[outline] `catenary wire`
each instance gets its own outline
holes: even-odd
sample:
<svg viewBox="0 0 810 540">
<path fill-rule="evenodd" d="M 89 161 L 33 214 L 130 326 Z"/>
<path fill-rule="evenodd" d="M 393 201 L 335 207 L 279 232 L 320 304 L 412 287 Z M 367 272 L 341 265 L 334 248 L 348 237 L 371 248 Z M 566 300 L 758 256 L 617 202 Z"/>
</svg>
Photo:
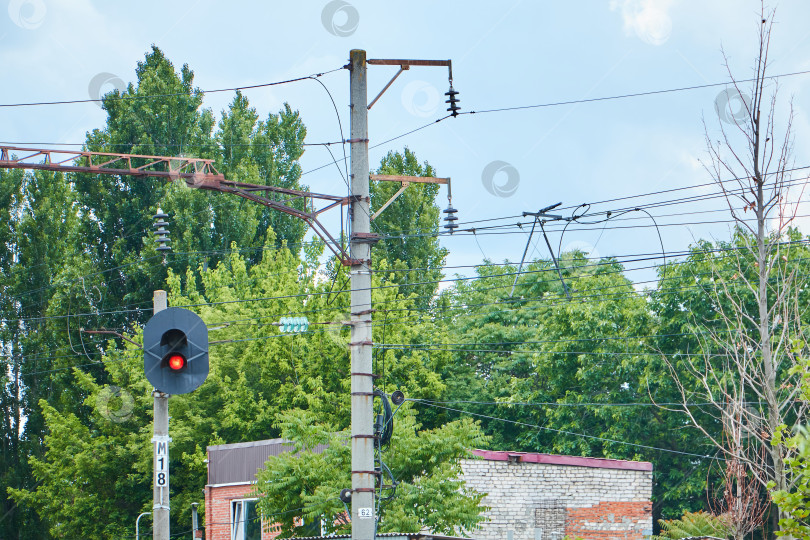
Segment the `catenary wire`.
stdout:
<svg viewBox="0 0 810 540">
<path fill-rule="evenodd" d="M 525 351 L 484 349 L 472 349 L 466 348 L 457 350 L 430 348 L 424 346 L 414 345 L 401 346 L 403 345 L 388 344 L 390 345 L 381 345 L 378 347 L 394 349 L 401 348 L 404 350 L 412 349 L 419 350 L 434 350 L 450 352 L 483 352 L 502 353 L 506 352 L 517 353 L 526 353 L 537 354 L 544 353 L 544 351 L 529 350 Z M 270 336 L 264 336 L 249 338 L 217 341 L 216 344 L 223 343 L 231 343 L 261 340 L 284 336 L 284 334 L 278 334 Z M 609 352 L 589 352 L 547 351 L 551 354 L 612 354 Z M 631 353 L 635 355 L 647 356 L 653 353 L 645 352 Z M 698 354 L 676 353 L 681 356 L 703 356 Z M 560 342 L 574 342 L 583 340 L 571 339 L 573 340 L 557 340 Z M 648 338 L 657 337 L 665 337 L 668 335 L 649 335 Z M 217 323 L 210 323 L 213 325 L 219 325 L 227 323 L 221 321 Z M 701 288 L 699 287 L 685 287 L 678 290 L 686 289 Z M 551 307 L 560 304 L 547 304 L 546 307 Z M 639 337 L 624 338 L 625 339 L 643 339 Z M 526 341 L 525 343 L 543 343 L 539 341 L 533 342 Z M 597 339 L 606 340 L 611 338 L 603 337 Z M 475 305 L 471 306 L 465 306 L 465 308 L 478 307 Z M 682 334 L 691 336 L 694 332 Z M 475 346 L 477 344 L 459 344 Z M 449 344 L 439 344 L 437 345 L 444 346 Z M 305 334 L 312 334 L 312 332 L 306 332 Z M 498 301 L 491 304 L 498 304 Z M 504 345 L 509 343 L 499 343 Z"/>
<path fill-rule="evenodd" d="M 751 78 L 752 79 L 733 80 L 722 82 L 659 90 L 623 94 L 617 95 L 578 99 L 529 105 L 505 107 L 463 112 L 458 115 L 467 115 L 482 114 L 552 107 L 566 105 L 589 103 L 655 95 L 723 86 L 728 86 L 734 84 L 759 81 L 759 79 Z M 776 79 L 801 75 L 810 74 L 810 70 L 766 76 L 765 79 Z"/>
<path fill-rule="evenodd" d="M 542 407 L 560 407 L 564 408 L 571 407 L 633 407 L 684 406 L 691 407 L 714 406 L 712 402 L 694 403 L 666 402 L 655 403 L 649 402 L 619 402 L 615 403 L 603 402 L 519 402 L 497 401 L 455 400 L 435 400 L 419 398 L 419 402 L 443 405 L 459 405 L 463 404 L 484 405 L 511 406 Z M 745 405 L 761 405 L 763 402 L 748 401 L 741 403 Z"/>
<path fill-rule="evenodd" d="M 103 102 L 106 99 L 112 99 L 120 101 L 129 101 L 143 99 L 184 96 L 188 97 L 189 93 L 181 92 L 182 93 L 159 94 L 140 96 L 128 96 L 114 97 L 110 96 L 105 98 L 55 101 L 0 104 L 0 108 L 7 108 L 37 106 Z M 196 90 L 194 91 L 203 94 L 238 91 L 252 89 L 268 87 L 292 83 L 310 79 L 315 79 L 342 70 L 346 67 L 342 66 L 331 70 L 285 80 L 259 84 L 207 90 Z"/>
<path fill-rule="evenodd" d="M 590 439 L 609 443 L 635 447 L 644 449 L 677 454 L 703 459 L 722 459 L 706 455 L 698 454 L 671 449 L 662 448 L 601 437 L 593 435 L 578 433 L 519 421 L 462 410 L 435 404 L 412 398 L 409 401 L 431 407 L 450 411 L 479 418 L 498 421 L 535 429 Z"/>
<path fill-rule="evenodd" d="M 216 343 L 230 343 L 246 341 L 252 341 L 261 340 L 284 336 L 284 334 L 278 334 L 271 336 L 265 336 L 233 340 L 224 340 Z M 697 286 L 692 286 L 686 287 L 677 288 L 676 290 L 690 289 L 700 289 L 703 287 Z M 496 350 L 488 350 L 482 352 L 490 352 L 501 353 L 510 351 Z M 535 354 L 539 351 L 512 351 L 511 352 L 523 352 Z M 474 350 L 468 349 L 462 349 L 458 352 L 475 352 Z M 71 369 L 72 368 L 62 368 L 62 369 L 50 370 L 48 371 L 60 371 L 63 369 Z M 641 352 L 637 355 L 648 355 L 652 353 L 645 353 Z M 559 304 L 547 304 L 546 307 L 550 307 Z M 554 353 L 559 353 L 562 351 L 550 351 Z M 474 307 L 476 306 L 464 306 L 465 308 Z M 223 324 L 221 321 L 215 324 Z M 595 295 L 601 297 L 606 295 Z M 98 361 L 97 363 L 87 365 L 97 365 Z M 397 311 L 395 310 L 385 310 L 388 311 Z M 634 294 L 633 296 L 638 296 L 638 294 Z M 610 354 L 608 353 L 599 353 L 602 354 Z M 617 296 L 615 295 L 607 295 L 610 296 Z M 656 292 L 655 290 L 650 292 Z M 501 302 L 495 302 L 496 304 Z M 405 309 L 411 309 L 410 307 Z"/>
<path fill-rule="evenodd" d="M 446 282 L 464 282 L 527 274 L 534 274 L 555 271 L 552 267 L 536 270 L 526 270 L 519 272 L 508 272 L 483 276 L 461 277 L 402 284 L 395 284 L 369 287 L 370 290 L 389 289 Z M 296 298 L 306 298 L 315 296 L 348 293 L 348 289 L 339 291 L 327 291 L 244 299 L 188 304 L 174 307 L 195 307 L 266 301 Z M 595 299 L 607 297 L 617 298 L 628 297 L 640 297 L 655 294 L 661 294 L 667 291 L 678 291 L 703 288 L 698 285 L 692 285 L 683 287 L 672 288 L 661 291 L 656 290 L 634 291 L 630 293 L 622 293 L 574 296 L 571 300 Z M 66 315 L 58 315 L 13 319 L 0 319 L 0 322 L 12 322 L 30 320 L 64 319 L 69 317 L 92 316 L 133 312 L 142 312 L 148 310 L 135 308 L 93 313 L 85 313 Z M 630 288 L 632 283 L 623 283 L 618 285 L 602 288 Z M 524 298 L 518 298 L 496 303 L 507 303 L 533 300 Z M 509 287 L 511 285 L 506 284 L 493 287 L 493 289 Z M 413 308 L 402 308 L 388 311 L 410 310 Z M 535 300 L 549 300 L 549 297 L 540 297 Z M 375 305 L 383 305 L 389 302 L 376 302 Z M 802 262 L 805 258 L 792 260 L 794 262 Z M 401 301 L 395 299 L 390 302 Z M 545 304 L 551 306 L 558 304 Z"/>
</svg>

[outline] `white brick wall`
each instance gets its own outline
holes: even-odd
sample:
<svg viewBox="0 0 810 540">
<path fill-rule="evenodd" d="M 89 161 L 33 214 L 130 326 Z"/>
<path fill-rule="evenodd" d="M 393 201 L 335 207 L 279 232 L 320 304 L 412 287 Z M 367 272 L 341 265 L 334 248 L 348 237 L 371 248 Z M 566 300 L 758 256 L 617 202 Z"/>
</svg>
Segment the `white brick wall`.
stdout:
<svg viewBox="0 0 810 540">
<path fill-rule="evenodd" d="M 536 463 L 500 461 L 481 459 L 464 459 L 461 463 L 467 486 L 487 494 L 482 503 L 492 508 L 485 514 L 489 519 L 480 530 L 470 533 L 473 538 L 484 540 L 557 540 L 555 530 L 543 531 L 542 516 L 558 516 L 543 509 L 555 501 L 569 510 L 566 531 L 573 529 L 596 540 L 621 539 L 641 539 L 643 531 L 649 534 L 652 528 L 651 512 L 642 511 L 649 508 L 652 487 L 652 472 Z M 571 512 L 571 510 L 597 507 L 601 503 L 640 503 L 629 505 L 602 505 L 606 512 L 611 508 L 612 514 L 601 513 L 596 509 L 592 512 Z M 578 516 L 578 523 L 571 523 L 572 515 Z M 594 530 L 593 534 L 582 533 L 585 529 Z M 620 512 L 627 515 L 615 515 L 615 507 Z"/>
</svg>

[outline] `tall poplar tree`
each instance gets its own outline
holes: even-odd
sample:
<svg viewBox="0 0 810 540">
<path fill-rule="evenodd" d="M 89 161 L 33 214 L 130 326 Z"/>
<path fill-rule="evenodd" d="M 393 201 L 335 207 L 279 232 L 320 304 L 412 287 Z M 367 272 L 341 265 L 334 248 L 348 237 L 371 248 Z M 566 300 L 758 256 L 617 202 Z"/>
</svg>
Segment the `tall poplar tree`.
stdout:
<svg viewBox="0 0 810 540">
<path fill-rule="evenodd" d="M 389 279 L 402 286 L 402 290 L 415 295 L 418 306 L 425 307 L 431 303 L 438 288 L 438 282 L 443 276 L 442 268 L 448 251 L 440 246 L 439 237 L 441 212 L 436 202 L 440 189 L 439 184 L 413 183 L 372 222 L 372 230 L 383 238 L 374 248 L 373 259 L 387 261 L 387 268 L 392 272 Z M 420 163 L 414 153 L 406 147 L 403 153 L 391 151 L 381 161 L 376 174 L 430 177 L 438 174 L 428 162 Z M 400 183 L 383 181 L 371 183 L 371 210 L 376 213 L 401 187 Z"/>
</svg>

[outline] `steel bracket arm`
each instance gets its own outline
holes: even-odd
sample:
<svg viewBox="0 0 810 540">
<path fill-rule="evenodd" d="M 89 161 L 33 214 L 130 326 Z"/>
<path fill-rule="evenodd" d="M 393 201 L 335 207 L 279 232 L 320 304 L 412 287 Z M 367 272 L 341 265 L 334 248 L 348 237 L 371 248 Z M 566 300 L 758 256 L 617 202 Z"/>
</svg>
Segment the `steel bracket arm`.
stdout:
<svg viewBox="0 0 810 540">
<path fill-rule="evenodd" d="M 341 245 L 318 220 L 318 215 L 336 206 L 348 205 L 350 198 L 279 187 L 253 184 L 228 180 L 214 168 L 213 159 L 109 153 L 72 150 L 28 148 L 0 145 L 0 168 L 38 170 L 94 174 L 127 175 L 142 178 L 159 178 L 169 181 L 184 180 L 190 188 L 209 190 L 232 194 L 277 210 L 305 221 L 345 266 L 355 262 Z M 282 202 L 272 200 L 264 196 L 269 192 L 278 193 L 289 197 L 287 202 L 300 198 L 325 200 L 330 203 L 324 208 L 307 212 L 297 209 Z"/>
<path fill-rule="evenodd" d="M 369 176 L 371 181 L 380 181 L 401 182 L 401 188 L 371 216 L 371 220 L 375 219 L 405 191 L 411 183 L 427 183 L 448 185 L 448 196 L 449 198 L 450 178 L 423 177 L 399 175 L 388 175 L 370 174 Z"/>
<path fill-rule="evenodd" d="M 320 237 L 324 242 L 326 246 L 346 267 L 356 263 L 344 249 L 340 243 L 336 240 L 320 222 L 317 216 L 324 210 L 309 212 L 303 211 L 287 205 L 283 203 L 269 199 L 254 192 L 240 188 L 223 185 L 219 191 L 233 194 L 246 199 L 298 218 L 304 221 L 310 226 L 314 233 Z M 338 196 L 339 201 L 328 207 L 329 209 L 336 204 L 347 204 L 349 198 L 339 198 Z"/>
<path fill-rule="evenodd" d="M 211 159 L 109 153 L 53 149 L 46 149 L 0 146 L 0 168 L 42 170 L 61 172 L 76 172 L 94 174 L 128 175 L 138 177 L 151 177 L 172 180 L 184 179 L 191 187 L 205 189 L 217 189 L 218 185 L 225 178 L 215 168 Z"/>
</svg>

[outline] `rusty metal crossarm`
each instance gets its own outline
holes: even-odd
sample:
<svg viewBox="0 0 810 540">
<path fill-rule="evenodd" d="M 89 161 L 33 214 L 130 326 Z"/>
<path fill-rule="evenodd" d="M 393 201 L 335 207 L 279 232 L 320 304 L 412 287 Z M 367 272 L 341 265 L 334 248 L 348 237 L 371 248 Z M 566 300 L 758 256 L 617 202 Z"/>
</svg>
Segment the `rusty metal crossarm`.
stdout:
<svg viewBox="0 0 810 540">
<path fill-rule="evenodd" d="M 450 178 L 434 177 L 409 176 L 405 175 L 384 175 L 370 174 L 370 179 L 374 181 L 410 182 L 419 183 L 429 183 L 446 185 L 450 183 Z"/>
<path fill-rule="evenodd" d="M 212 190 L 236 195 L 305 221 L 345 266 L 356 263 L 318 220 L 318 215 L 336 206 L 349 204 L 351 197 L 329 195 L 273 186 L 267 186 L 226 180 L 224 176 L 216 170 L 211 159 L 111 153 L 70 150 L 26 148 L 0 145 L 0 168 L 42 170 L 65 172 L 160 178 L 170 181 L 183 179 L 190 188 Z M 303 198 L 331 201 L 325 208 L 308 213 L 285 204 Z M 257 192 L 272 192 L 292 196 L 286 202 L 278 202 L 257 194 Z M 144 164 L 133 168 L 132 159 L 147 160 Z M 162 165 L 168 170 L 155 170 Z M 125 165 L 121 169 L 113 166 L 118 164 Z M 22 154 L 23 157 L 13 156 L 12 153 Z"/>
<path fill-rule="evenodd" d="M 231 187 L 223 187 L 220 191 L 228 192 L 241 197 L 304 220 L 323 241 L 336 257 L 341 260 L 342 264 L 347 265 L 351 264 L 352 260 L 349 255 L 321 223 L 317 218 L 317 213 L 309 213 L 266 198 L 249 191 Z"/>
<path fill-rule="evenodd" d="M 73 161 L 77 158 L 74 157 L 69 157 L 61 161 L 59 161 L 55 163 L 52 162 L 52 164 L 57 165 L 61 165 L 68 162 Z"/>
<path fill-rule="evenodd" d="M 153 164 L 175 162 L 181 162 L 183 167 L 193 164 L 195 167 L 202 164 L 205 169 L 210 171 L 214 174 L 218 174 L 213 166 L 213 159 L 178 157 L 174 156 L 170 157 L 150 155 L 126 154 L 103 152 L 96 152 L 81 150 L 43 149 L 8 146 L 0 146 L 0 161 L 19 162 L 24 162 L 41 155 L 49 164 L 63 164 L 69 161 L 85 158 L 88 166 L 102 168 L 106 165 L 117 161 L 126 160 L 129 164 L 133 158 L 152 160 Z M 12 159 L 11 152 L 30 152 L 30 154 Z M 65 159 L 53 161 L 53 155 L 69 156 Z M 93 158 L 110 158 L 105 161 L 93 163 Z"/>
<path fill-rule="evenodd" d="M 216 175 L 196 173 L 182 173 L 163 171 L 128 169 L 120 169 L 100 167 L 61 165 L 42 163 L 7 162 L 0 159 L 0 168 L 39 170 L 62 172 L 73 172 L 95 174 L 127 175 L 138 177 L 156 177 L 171 180 L 182 178 L 192 187 L 204 189 L 216 189 L 215 185 L 221 179 L 221 175 Z"/>
<path fill-rule="evenodd" d="M 84 156 L 80 156 L 75 159 L 80 159 L 83 157 L 87 157 L 88 166 L 95 167 L 102 167 L 122 160 L 126 160 L 128 167 L 126 167 L 131 169 L 131 159 L 128 158 L 118 157 L 99 163 L 94 164 L 92 161 L 92 155 L 88 155 Z"/>
<path fill-rule="evenodd" d="M 302 197 L 336 201 L 345 201 L 347 197 L 310 192 L 269 185 L 261 185 L 227 180 L 223 179 L 222 185 L 252 191 L 269 191 Z"/>
<path fill-rule="evenodd" d="M 175 179 L 176 178 L 190 179 L 202 175 L 205 179 L 204 185 L 209 186 L 215 179 L 224 180 L 223 176 L 217 172 L 211 159 L 126 154 L 54 149 L 41 149 L 6 146 L 0 146 L 0 167 L 7 168 L 107 174 L 129 175 L 141 177 L 151 176 Z M 136 167 L 132 166 L 132 158 L 148 160 L 146 164 Z M 164 163 L 169 171 L 159 171 L 151 168 Z M 124 162 L 126 166 L 119 168 L 109 166 Z M 12 157 L 12 152 L 21 153 L 22 156 Z M 35 163 L 30 160 L 40 158 L 43 162 Z M 188 170 L 193 168 L 194 173 Z"/>
<path fill-rule="evenodd" d="M 345 199 L 340 201 L 338 201 L 334 202 L 320 209 L 316 210 L 315 210 L 311 213 L 315 216 L 316 216 L 330 209 L 335 207 L 335 206 L 348 204 L 348 198 Z"/>
<path fill-rule="evenodd" d="M 47 152 L 37 151 L 34 153 L 29 155 L 22 158 L 19 158 L 20 161 L 30 159 L 34 157 L 40 156 L 44 156 L 47 160 L 48 159 Z"/>
<path fill-rule="evenodd" d="M 409 70 L 411 66 L 418 66 L 439 67 L 444 66 L 448 67 L 449 77 L 452 91 L 452 62 L 449 60 L 428 60 L 406 59 L 369 59 L 365 62 L 370 65 L 393 66 L 399 66 L 399 70 L 382 89 L 371 101 L 366 108 L 370 110 L 394 82 L 404 71 Z"/>
<path fill-rule="evenodd" d="M 366 64 L 373 65 L 387 65 L 410 66 L 425 66 L 432 67 L 445 66 L 450 67 L 453 63 L 449 60 L 428 60 L 406 59 L 368 59 Z"/>
<path fill-rule="evenodd" d="M 283 204 L 288 205 L 294 201 L 304 198 L 305 199 L 307 198 L 304 196 L 295 196 L 281 201 L 278 201 Z"/>
<path fill-rule="evenodd" d="M 426 183 L 448 185 L 448 198 L 450 198 L 450 178 L 424 177 L 401 175 L 381 175 L 369 174 L 370 180 L 377 181 L 401 182 L 401 188 L 371 216 L 371 220 L 375 219 L 404 192 L 411 183 Z"/>
</svg>

